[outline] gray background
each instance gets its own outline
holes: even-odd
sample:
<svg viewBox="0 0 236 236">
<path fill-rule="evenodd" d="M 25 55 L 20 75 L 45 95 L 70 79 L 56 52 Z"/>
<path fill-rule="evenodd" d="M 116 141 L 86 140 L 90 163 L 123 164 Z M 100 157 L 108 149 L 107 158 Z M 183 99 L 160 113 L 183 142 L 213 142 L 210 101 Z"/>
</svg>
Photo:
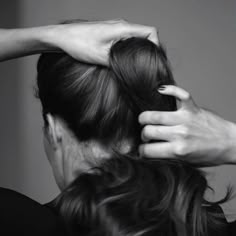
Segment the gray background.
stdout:
<svg viewBox="0 0 236 236">
<path fill-rule="evenodd" d="M 236 39 L 236 1 L 230 0 L 194 0 L 118 0 L 42 0 L 38 1 L 28 0 L 13 1 L 1 0 L 0 11 L 0 27 L 28 27 L 55 23 L 62 20 L 76 18 L 95 20 L 102 19 L 124 18 L 133 22 L 155 26 L 158 30 L 162 41 L 166 46 L 169 57 L 172 63 L 174 74 L 178 84 L 190 91 L 198 104 L 210 108 L 230 120 L 236 121 L 235 98 L 236 80 L 236 49 L 235 45 Z M 42 142 L 42 122 L 39 103 L 33 96 L 33 89 L 36 73 L 35 66 L 37 55 L 22 59 L 6 62 L 0 64 L 0 105 L 1 109 L 0 122 L 0 186 L 11 188 L 21 192 L 43 203 L 48 201 L 55 197 L 58 191 L 44 153 Z M 236 167 L 225 166 L 207 169 L 209 183 L 215 188 L 215 193 L 207 193 L 211 199 L 218 199 L 224 195 L 227 184 L 236 184 Z M 228 218 L 235 218 L 236 208 L 236 198 L 224 205 L 225 212 L 229 214 Z"/>
</svg>

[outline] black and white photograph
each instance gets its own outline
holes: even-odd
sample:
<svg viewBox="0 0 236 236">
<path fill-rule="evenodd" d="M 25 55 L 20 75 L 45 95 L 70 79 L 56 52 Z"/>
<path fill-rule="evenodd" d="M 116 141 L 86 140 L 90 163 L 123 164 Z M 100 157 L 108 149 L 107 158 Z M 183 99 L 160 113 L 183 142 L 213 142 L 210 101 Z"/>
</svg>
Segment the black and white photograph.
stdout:
<svg viewBox="0 0 236 236">
<path fill-rule="evenodd" d="M 236 20 L 236 0 L 32 0 L 1 0 L 0 5 L 0 236 L 223 236 L 236 236 Z"/>
</svg>

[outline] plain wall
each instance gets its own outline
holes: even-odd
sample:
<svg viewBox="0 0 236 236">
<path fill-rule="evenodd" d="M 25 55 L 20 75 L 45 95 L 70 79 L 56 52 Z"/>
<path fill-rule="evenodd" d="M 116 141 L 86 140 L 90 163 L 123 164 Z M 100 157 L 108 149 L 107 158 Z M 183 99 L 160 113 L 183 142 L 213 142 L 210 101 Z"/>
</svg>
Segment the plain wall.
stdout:
<svg viewBox="0 0 236 236">
<path fill-rule="evenodd" d="M 19 116 L 19 82 L 20 67 L 19 60 L 5 62 L 0 64 L 0 106 L 1 110 L 0 115 L 0 186 L 21 189 L 22 185 L 20 170 L 22 169 L 18 167 L 25 161 L 23 159 L 21 162 L 21 155 L 19 155 L 20 150 L 19 143 L 19 129 L 20 123 L 18 118 Z M 19 4 L 12 5 L 9 1 L 5 2 L 4 7 L 0 7 L 0 27 L 12 28 L 13 27 L 19 27 Z M 10 13 L 12 17 L 8 17 Z"/>
<path fill-rule="evenodd" d="M 236 39 L 236 1 L 232 0 L 223 1 L 219 0 L 197 0 L 171 0 L 90 0 L 43 0 L 39 1 L 25 0 L 10 2 L 1 0 L 1 11 L 9 12 L 7 20 L 11 21 L 14 14 L 14 8 L 17 12 L 18 17 L 12 26 L 27 27 L 57 23 L 62 20 L 75 18 L 95 20 L 104 19 L 123 18 L 132 22 L 154 26 L 158 29 L 161 41 L 165 44 L 173 69 L 174 74 L 178 84 L 190 91 L 198 104 L 216 111 L 224 117 L 236 122 L 235 98 L 236 82 L 236 49 L 235 45 Z M 50 201 L 58 192 L 51 173 L 43 150 L 41 129 L 42 125 L 39 102 L 33 98 L 33 88 L 36 72 L 35 67 L 37 56 L 32 56 L 13 62 L 7 62 L 0 66 L 1 78 L 0 82 L 1 92 L 1 112 L 5 115 L 1 119 L 0 173 L 2 186 L 10 186 L 41 202 Z M 215 194 L 210 194 L 211 199 L 218 199 L 224 195 L 227 183 L 236 184 L 236 167 L 225 166 L 207 169 L 209 183 L 215 188 Z M 224 206 L 226 213 L 236 213 L 236 198 Z M 14 107 L 14 111 L 8 109 L 10 104 Z M 7 136 L 9 141 L 3 141 Z M 10 171 L 13 166 L 14 171 Z M 4 90 L 2 86 L 6 86 Z"/>
</svg>

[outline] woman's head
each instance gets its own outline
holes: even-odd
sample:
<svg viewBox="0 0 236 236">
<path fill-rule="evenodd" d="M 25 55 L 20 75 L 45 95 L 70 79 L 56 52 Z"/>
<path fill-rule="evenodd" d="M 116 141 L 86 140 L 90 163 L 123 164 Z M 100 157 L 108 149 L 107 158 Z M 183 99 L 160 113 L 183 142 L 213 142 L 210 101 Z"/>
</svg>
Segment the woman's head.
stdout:
<svg viewBox="0 0 236 236">
<path fill-rule="evenodd" d="M 101 156 L 108 156 L 113 152 L 124 152 L 133 155 L 137 154 L 138 146 L 140 143 L 140 127 L 138 123 L 138 115 L 145 110 L 164 110 L 168 111 L 176 109 L 176 104 L 174 98 L 162 95 L 157 92 L 158 87 L 164 84 L 174 84 L 173 78 L 164 49 L 143 38 L 128 38 L 130 39 L 120 40 L 113 45 L 110 52 L 110 68 L 79 62 L 64 54 L 54 53 L 42 54 L 38 63 L 38 75 L 37 79 L 38 91 L 38 95 L 42 104 L 42 110 L 46 129 L 45 133 L 52 137 L 50 143 L 57 147 L 53 148 L 62 155 L 61 151 L 57 149 L 62 146 L 68 150 L 72 145 L 74 154 L 73 163 L 76 163 L 76 156 L 80 163 L 82 159 L 87 161 L 98 154 L 100 149 Z M 91 152 L 91 148 L 96 149 Z M 79 146 L 79 150 L 75 149 Z"/>
<path fill-rule="evenodd" d="M 159 235 L 192 235 L 196 236 L 205 235 L 206 225 L 210 222 L 216 222 L 216 217 L 202 206 L 209 203 L 204 200 L 204 193 L 207 187 L 207 181 L 200 171 L 185 163 L 172 160 L 160 160 L 152 162 L 138 158 L 138 146 L 140 142 L 140 132 L 141 128 L 138 123 L 138 115 L 144 110 L 159 110 L 172 111 L 176 109 L 176 103 L 175 98 L 158 94 L 157 89 L 164 84 L 174 84 L 173 78 L 165 52 L 161 46 L 157 46 L 146 39 L 138 38 L 130 38 L 116 42 L 111 48 L 110 55 L 110 68 L 87 64 L 76 61 L 64 54 L 45 54 L 40 57 L 38 65 L 38 95 L 42 103 L 42 111 L 45 122 L 46 148 L 57 181 L 62 188 L 71 183 L 62 193 L 55 202 L 61 215 L 82 235 L 112 235 L 116 236 Z M 80 170 L 90 172 L 79 175 Z M 91 166 L 101 166 L 92 170 Z"/>
</svg>

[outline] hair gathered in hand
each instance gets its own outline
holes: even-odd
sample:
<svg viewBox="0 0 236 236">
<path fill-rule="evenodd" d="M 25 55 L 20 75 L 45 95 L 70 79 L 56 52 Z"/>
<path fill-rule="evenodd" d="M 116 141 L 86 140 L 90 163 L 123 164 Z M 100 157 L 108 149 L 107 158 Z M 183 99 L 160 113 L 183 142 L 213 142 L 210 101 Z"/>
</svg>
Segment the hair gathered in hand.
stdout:
<svg viewBox="0 0 236 236">
<path fill-rule="evenodd" d="M 173 97 L 162 95 L 156 91 L 162 85 L 175 84 L 168 60 L 165 51 L 161 45 L 156 45 L 148 40 L 141 38 L 128 38 L 116 42 L 111 48 L 109 57 L 110 67 L 86 64 L 75 60 L 67 55 L 54 53 L 44 54 L 40 57 L 38 64 L 38 96 L 42 103 L 43 116 L 47 125 L 46 114 L 50 113 L 63 119 L 79 141 L 95 140 L 101 143 L 111 150 L 124 140 L 129 142 L 131 146 L 131 151 L 125 154 L 119 153 L 119 149 L 111 153 L 111 159 L 102 161 L 101 165 L 87 173 L 80 175 L 53 203 L 67 224 L 69 229 L 80 235 L 93 236 L 150 236 L 154 235 L 167 236 L 206 236 L 209 230 L 215 228 L 219 230 L 220 215 L 213 210 L 218 203 L 210 203 L 203 198 L 208 186 L 204 173 L 187 163 L 171 159 L 159 159 L 153 160 L 141 159 L 138 155 L 138 146 L 141 142 L 140 137 L 141 128 L 138 122 L 139 113 L 147 110 L 176 111 L 176 102 Z M 228 195 L 222 201 L 227 199 Z"/>
<path fill-rule="evenodd" d="M 161 45 L 158 46 L 146 39 L 140 38 L 127 38 L 129 39 L 117 41 L 110 50 L 110 65 L 116 76 L 116 78 L 121 90 L 126 98 L 126 100 L 133 109 L 133 110 L 137 115 L 144 111 L 148 110 L 171 111 L 176 110 L 176 103 L 174 97 L 164 96 L 156 91 L 160 86 L 165 85 L 175 84 L 168 60 L 165 51 Z"/>
</svg>

